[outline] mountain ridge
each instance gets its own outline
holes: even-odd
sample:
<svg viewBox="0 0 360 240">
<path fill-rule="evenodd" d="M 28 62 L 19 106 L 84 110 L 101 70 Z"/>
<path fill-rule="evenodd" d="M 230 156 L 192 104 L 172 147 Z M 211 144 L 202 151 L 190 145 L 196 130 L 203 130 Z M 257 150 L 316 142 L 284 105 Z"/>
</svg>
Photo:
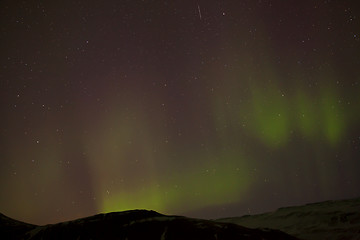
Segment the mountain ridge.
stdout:
<svg viewBox="0 0 360 240">
<path fill-rule="evenodd" d="M 296 240 L 296 238 L 278 230 L 264 229 L 252 229 L 229 223 L 221 223 L 209 220 L 198 219 L 179 216 L 169 216 L 158 213 L 154 211 L 142 210 L 130 210 L 130 211 L 99 214 L 93 216 L 55 224 L 51 224 L 40 226 L 33 225 L 14 220 L 14 223 L 19 224 L 18 228 L 11 228 L 1 227 L 0 236 L 4 239 L 18 240 L 16 239 L 32 240 L 49 239 L 54 240 L 59 239 L 122 239 L 130 240 L 143 239 L 176 240 L 186 239 L 190 240 L 194 239 L 223 240 L 237 239 L 260 240 L 273 240 L 277 239 L 284 240 Z M 22 226 L 28 226 L 25 232 Z M 5 217 L 11 222 L 11 218 Z M 19 231 L 20 227 L 23 231 Z"/>
<path fill-rule="evenodd" d="M 247 227 L 252 228 L 252 227 L 277 229 L 299 238 L 309 240 L 325 239 L 332 240 L 351 240 L 349 239 L 360 240 L 360 198 L 353 198 L 355 199 L 336 200 L 332 200 L 296 206 L 283 207 L 271 212 L 253 215 L 245 215 L 240 217 L 236 217 L 217 219 L 218 222 L 225 222 L 238 224 Z"/>
<path fill-rule="evenodd" d="M 323 239 L 334 240 L 360 240 L 360 198 L 341 200 L 333 200 L 294 206 L 282 207 L 273 212 L 212 220 L 199 219 L 173 215 L 165 215 L 155 211 L 138 209 L 119 212 L 102 213 L 87 217 L 59 223 L 38 226 L 12 219 L 0 213 L 0 238 L 15 240 L 22 239 L 26 240 L 55 239 L 122 239 L 126 240 L 147 239 L 172 240 L 189 239 L 226 240 L 230 239 L 267 240 L 277 239 L 290 240 L 302 239 L 307 240 Z"/>
</svg>

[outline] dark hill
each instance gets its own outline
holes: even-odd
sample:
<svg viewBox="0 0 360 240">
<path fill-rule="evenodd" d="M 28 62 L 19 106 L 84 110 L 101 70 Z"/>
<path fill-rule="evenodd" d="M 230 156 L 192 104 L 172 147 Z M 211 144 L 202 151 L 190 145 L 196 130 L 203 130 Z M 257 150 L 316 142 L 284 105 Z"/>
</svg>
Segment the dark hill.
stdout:
<svg viewBox="0 0 360 240">
<path fill-rule="evenodd" d="M 20 238 L 29 231 L 37 227 L 36 225 L 29 224 L 19 221 L 10 218 L 0 213 L 0 238 L 3 239 L 1 236 L 3 236 L 7 238 L 8 239 L 22 239 Z"/>
<path fill-rule="evenodd" d="M 257 240 L 296 240 L 296 238 L 289 235 L 278 230 L 252 229 L 229 223 L 219 223 L 213 221 L 189 218 L 178 216 L 166 216 L 153 211 L 139 210 L 117 212 L 97 215 L 72 221 L 49 225 L 41 226 L 32 225 L 13 220 L 4 216 L 1 222 L 0 233 L 1 239 L 27 239 L 32 240 L 49 239 L 53 240 L 60 239 L 74 240 L 95 239 L 143 240 L 147 239 L 168 240 L 199 240 L 203 239 L 210 240 L 232 240 L 236 239 Z"/>
</svg>

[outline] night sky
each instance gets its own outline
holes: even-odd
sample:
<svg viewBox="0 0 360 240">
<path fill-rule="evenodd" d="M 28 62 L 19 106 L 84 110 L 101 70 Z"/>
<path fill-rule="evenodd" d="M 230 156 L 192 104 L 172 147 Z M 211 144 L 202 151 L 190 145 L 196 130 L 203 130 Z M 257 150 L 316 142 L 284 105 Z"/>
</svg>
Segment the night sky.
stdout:
<svg viewBox="0 0 360 240">
<path fill-rule="evenodd" d="M 171 1 L 137 0 L 22 1 L 5 0 L 0 3 L 0 212 L 14 218 L 36 224 L 53 223 L 106 212 L 142 208 L 155 210 L 165 214 L 175 214 L 205 218 L 215 218 L 258 213 L 282 207 L 325 200 L 360 197 L 360 7 L 358 1 L 228 0 Z"/>
</svg>

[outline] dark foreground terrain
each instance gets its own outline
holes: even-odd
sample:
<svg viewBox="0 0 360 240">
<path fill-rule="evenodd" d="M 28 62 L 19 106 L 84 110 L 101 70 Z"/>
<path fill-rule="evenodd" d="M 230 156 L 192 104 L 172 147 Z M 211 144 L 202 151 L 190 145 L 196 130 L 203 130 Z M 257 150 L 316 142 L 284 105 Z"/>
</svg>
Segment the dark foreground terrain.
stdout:
<svg viewBox="0 0 360 240">
<path fill-rule="evenodd" d="M 15 220 L 0 214 L 0 239 L 21 239 L 28 240 L 49 239 L 53 240 L 60 239 L 78 240 L 91 239 L 112 239 L 133 240 L 140 239 L 145 240 L 149 239 L 168 240 L 199 240 L 203 239 L 212 240 L 232 240 L 236 239 L 257 240 L 294 240 L 298 239 L 309 240 L 360 240 L 360 198 L 350 200 L 321 202 L 302 206 L 282 208 L 274 212 L 256 215 L 222 219 L 214 221 L 189 218 L 178 216 L 166 216 L 153 211 L 139 210 L 102 214 L 67 222 L 42 226 L 29 224 Z"/>
<path fill-rule="evenodd" d="M 206 220 L 195 219 L 177 216 L 166 216 L 153 211 L 139 210 L 132 210 L 134 211 L 118 212 L 102 214 L 67 222 L 43 226 L 39 226 L 28 224 L 14 220 L 3 215 L 0 215 L 0 239 L 26 239 L 37 240 L 43 239 L 48 240 L 65 239 L 69 240 L 88 239 L 114 239 L 133 240 L 140 239 L 144 240 L 148 239 L 169 240 L 198 240 L 202 239 L 215 240 L 231 240 L 235 239 L 260 240 L 295 240 L 296 238 L 277 230 L 253 229 L 242 227 L 236 224 L 228 223 L 222 223 Z"/>
<path fill-rule="evenodd" d="M 304 206 L 281 208 L 274 212 L 256 215 L 249 215 L 241 217 L 228 218 L 218 220 L 218 222 L 226 222 L 233 223 L 252 228 L 254 227 L 278 229 L 301 239 L 310 240 L 360 240 L 360 198 L 355 199 L 336 201 L 329 201 L 304 205 Z"/>
</svg>

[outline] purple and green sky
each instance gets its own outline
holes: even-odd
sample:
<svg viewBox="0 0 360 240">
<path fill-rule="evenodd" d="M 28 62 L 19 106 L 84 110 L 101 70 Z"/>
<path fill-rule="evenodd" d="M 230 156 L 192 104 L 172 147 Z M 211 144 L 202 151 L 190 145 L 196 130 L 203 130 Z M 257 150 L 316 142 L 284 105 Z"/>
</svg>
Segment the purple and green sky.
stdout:
<svg viewBox="0 0 360 240">
<path fill-rule="evenodd" d="M 205 218 L 215 218 L 257 213 L 280 207 L 332 199 L 360 197 L 360 9 L 357 1 L 204 0 L 194 1 L 127 0 L 31 1 L 4 0 L 0 4 L 0 212 L 16 219 L 37 224 L 53 223 L 105 212 L 142 208 L 155 210 L 163 213 Z"/>
</svg>

